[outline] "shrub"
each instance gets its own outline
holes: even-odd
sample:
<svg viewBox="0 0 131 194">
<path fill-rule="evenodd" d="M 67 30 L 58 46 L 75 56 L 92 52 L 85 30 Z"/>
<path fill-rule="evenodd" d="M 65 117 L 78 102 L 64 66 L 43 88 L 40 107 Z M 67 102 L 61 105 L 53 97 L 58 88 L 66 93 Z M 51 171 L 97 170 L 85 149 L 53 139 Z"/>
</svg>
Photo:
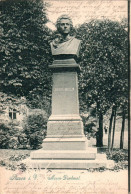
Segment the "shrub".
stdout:
<svg viewBox="0 0 131 194">
<path fill-rule="evenodd" d="M 0 142 L 0 148 L 3 149 L 18 149 L 19 147 L 18 135 L 19 136 L 21 136 L 21 131 L 20 131 L 16 128 L 16 124 L 12 123 L 11 124 L 9 123 L 3 123 L 1 124 L 0 125 L 0 137 L 1 135 Z"/>
<path fill-rule="evenodd" d="M 10 149 L 14 148 L 12 149 L 17 149 L 18 147 L 19 142 L 18 141 L 18 137 L 11 137 L 9 140 L 8 145 L 9 150 Z"/>
<path fill-rule="evenodd" d="M 93 137 L 93 138 L 96 137 L 96 126 L 94 122 L 90 122 L 92 123 L 86 124 L 85 128 L 88 134 L 88 138 Z"/>
<path fill-rule="evenodd" d="M 0 133 L 0 147 L 1 149 L 5 149 L 8 148 L 8 142 L 9 140 L 6 135 L 1 135 Z"/>
<path fill-rule="evenodd" d="M 46 134 L 47 120 L 47 116 L 42 114 L 34 114 L 36 115 L 32 115 L 28 116 L 26 120 L 24 125 L 23 130 L 19 130 L 16 124 L 17 123 L 14 123 L 0 124 L 0 137 L 1 135 L 0 142 L 0 148 L 3 149 L 36 149 L 40 148 L 44 138 L 45 138 Z"/>
<path fill-rule="evenodd" d="M 35 115 L 35 114 L 28 116 L 27 120 L 26 120 L 24 128 L 24 132 L 26 135 L 29 141 L 30 149 L 36 149 L 40 148 L 44 138 L 45 138 L 46 134 L 47 124 L 47 115 L 39 114 Z"/>
<path fill-rule="evenodd" d="M 118 162 L 127 161 L 128 161 L 128 151 L 126 150 L 119 150 L 117 151 L 113 151 L 112 153 L 108 153 L 107 151 L 107 158 L 113 160 L 118 163 Z"/>
<path fill-rule="evenodd" d="M 96 124 L 96 119 L 90 116 L 89 118 L 89 116 L 85 116 L 83 113 L 81 116 L 83 121 L 84 129 L 85 135 L 86 133 L 88 138 L 90 139 L 92 136 L 93 138 L 96 137 L 96 131 L 97 133 Z"/>
<path fill-rule="evenodd" d="M 3 123 L 1 123 L 0 126 L 0 131 L 4 132 L 8 132 L 10 129 L 11 128 Z"/>
<path fill-rule="evenodd" d="M 9 140 L 8 134 L 10 129 L 8 126 L 3 123 L 1 124 L 0 125 L 0 147 L 1 149 L 5 149 L 8 148 L 8 144 Z"/>
</svg>

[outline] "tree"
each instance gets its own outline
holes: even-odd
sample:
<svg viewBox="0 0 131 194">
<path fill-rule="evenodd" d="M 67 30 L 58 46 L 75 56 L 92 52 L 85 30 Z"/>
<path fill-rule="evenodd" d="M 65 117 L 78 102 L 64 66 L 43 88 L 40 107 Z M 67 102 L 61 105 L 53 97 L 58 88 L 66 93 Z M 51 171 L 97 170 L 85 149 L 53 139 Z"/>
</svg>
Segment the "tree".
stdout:
<svg viewBox="0 0 131 194">
<path fill-rule="evenodd" d="M 124 134 L 125 124 L 126 112 L 125 107 L 123 107 L 122 116 L 122 125 L 120 139 L 120 149 L 123 149 L 124 143 Z"/>
<path fill-rule="evenodd" d="M 103 139 L 103 116 L 106 112 L 112 105 L 113 103 L 119 105 L 118 99 L 121 98 L 122 102 L 124 100 L 124 96 L 127 96 L 128 92 L 128 59 L 127 46 L 128 48 L 127 32 L 122 25 L 121 26 L 118 22 L 114 22 L 109 20 L 94 20 L 88 23 L 85 23 L 77 28 L 77 38 L 82 39 L 80 58 L 81 72 L 79 78 L 79 85 L 81 97 L 85 103 L 85 100 L 88 106 L 92 104 L 96 103 L 97 113 L 99 121 L 98 132 L 97 134 L 98 142 L 97 146 L 102 146 L 103 144 L 102 137 Z"/>
<path fill-rule="evenodd" d="M 1 21 L 0 26 L 2 30 L 0 43 L 2 47 L 0 55 L 1 59 L 0 73 L 1 77 L 1 91 L 8 94 L 13 94 L 17 96 L 26 96 L 29 100 L 38 95 L 42 97 L 44 92 L 47 100 L 50 98 L 50 83 L 51 79 L 49 70 L 46 69 L 51 62 L 50 48 L 48 40 L 51 32 L 46 26 L 48 20 L 46 14 L 46 5 L 43 1 L 39 0 L 17 0 L 19 1 L 11 0 L 7 0 L 0 2 L 0 7 L 1 15 L 0 17 Z M 35 101 L 32 106 L 38 106 Z M 36 97 L 36 101 L 38 102 Z"/>
<path fill-rule="evenodd" d="M 113 128 L 112 141 L 111 150 L 113 150 L 114 142 L 115 131 L 116 119 L 116 111 L 117 111 L 115 107 L 114 114 L 114 119 L 113 124 Z"/>
<path fill-rule="evenodd" d="M 116 117 L 116 107 L 113 103 L 112 110 L 110 118 L 109 125 L 108 140 L 108 147 L 109 153 L 112 149 L 113 150 L 114 139 L 115 131 Z M 112 141 L 112 146 L 111 143 L 111 138 L 112 126 L 113 124 L 113 128 Z"/>
</svg>

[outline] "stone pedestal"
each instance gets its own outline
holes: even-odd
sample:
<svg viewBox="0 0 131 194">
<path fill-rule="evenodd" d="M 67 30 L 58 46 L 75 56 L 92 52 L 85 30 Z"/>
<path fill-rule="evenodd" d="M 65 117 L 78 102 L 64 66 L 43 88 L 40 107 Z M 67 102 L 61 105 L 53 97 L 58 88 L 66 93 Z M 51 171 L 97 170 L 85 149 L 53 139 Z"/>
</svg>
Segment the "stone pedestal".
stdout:
<svg viewBox="0 0 131 194">
<path fill-rule="evenodd" d="M 59 67 L 59 65 L 55 65 L 54 69 L 51 65 L 51 68 L 53 68 L 53 78 L 52 99 L 52 114 L 49 118 L 47 128 L 47 137 L 51 137 L 49 136 L 55 137 L 59 136 L 64 137 L 64 136 L 68 137 L 79 136 L 84 136 L 83 131 L 83 124 L 81 119 L 79 115 L 79 110 L 78 89 L 78 82 L 77 73 L 74 68 L 74 70 L 69 66 L 63 65 L 66 70 L 66 71 Z M 78 69 L 78 66 L 74 67 Z"/>
<path fill-rule="evenodd" d="M 78 75 L 79 67 L 76 63 L 74 59 L 69 59 L 67 60 L 55 60 L 53 64 L 48 68 L 51 68 L 53 73 L 52 77 L 53 81 L 52 92 L 52 113 L 48 120 L 47 127 L 47 136 L 45 140 L 43 142 L 42 149 L 44 150 L 53 150 L 54 156 L 56 152 L 61 151 L 86 150 L 87 146 L 87 141 L 85 140 L 85 136 L 83 130 L 83 125 L 82 120 L 79 114 L 79 110 L 78 87 Z M 64 154 L 65 158 L 66 158 L 69 152 L 64 152 Z M 47 151 L 51 153 L 47 156 L 52 155 L 52 153 L 53 152 Z M 59 152 L 60 156 L 59 156 L 61 159 L 61 154 Z"/>
<path fill-rule="evenodd" d="M 89 148 L 87 144 L 87 139 L 84 134 L 82 120 L 79 114 L 78 86 L 78 78 L 79 66 L 74 59 L 64 60 L 55 60 L 53 64 L 48 68 L 51 68 L 53 73 L 52 99 L 52 113 L 48 120 L 47 127 L 47 137 L 43 142 L 42 149 L 31 153 L 31 158 L 30 163 L 33 168 L 49 168 L 78 169 L 94 168 L 102 166 L 107 166 L 107 162 L 105 156 L 101 157 L 102 161 L 98 159 L 97 150 L 96 148 Z"/>
</svg>

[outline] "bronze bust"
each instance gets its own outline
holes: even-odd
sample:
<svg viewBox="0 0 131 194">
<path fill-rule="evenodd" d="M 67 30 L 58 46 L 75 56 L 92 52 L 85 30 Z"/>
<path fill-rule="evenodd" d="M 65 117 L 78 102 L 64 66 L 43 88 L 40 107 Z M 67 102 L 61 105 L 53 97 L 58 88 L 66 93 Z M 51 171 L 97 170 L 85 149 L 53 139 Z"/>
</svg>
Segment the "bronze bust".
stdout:
<svg viewBox="0 0 131 194">
<path fill-rule="evenodd" d="M 76 56 L 77 58 L 79 54 L 80 44 L 81 40 L 76 39 L 74 36 L 70 36 L 70 32 L 73 26 L 72 21 L 69 16 L 65 15 L 61 15 L 57 20 L 56 24 L 57 30 L 59 34 L 57 36 L 51 43 L 51 48 L 52 54 L 54 57 L 57 56 L 61 56 L 65 58 L 66 56 L 68 59 L 69 55 L 71 58 L 75 58 L 71 56 Z"/>
</svg>

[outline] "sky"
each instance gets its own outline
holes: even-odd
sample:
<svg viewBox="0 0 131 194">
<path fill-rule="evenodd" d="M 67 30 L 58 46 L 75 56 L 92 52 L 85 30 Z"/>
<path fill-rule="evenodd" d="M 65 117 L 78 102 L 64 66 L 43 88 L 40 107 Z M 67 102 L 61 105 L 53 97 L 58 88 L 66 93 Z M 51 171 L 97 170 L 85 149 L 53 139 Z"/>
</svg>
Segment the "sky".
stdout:
<svg viewBox="0 0 131 194">
<path fill-rule="evenodd" d="M 103 19 L 105 18 L 116 21 L 120 21 L 124 18 L 127 18 L 128 16 L 128 9 L 127 0 L 80 0 L 82 1 L 77 0 L 73 1 L 69 0 L 44 0 L 44 2 L 46 2 L 49 4 L 47 10 L 48 17 L 50 21 L 50 22 L 46 25 L 53 30 L 55 30 L 55 24 L 58 17 L 63 14 L 68 14 L 72 19 L 74 27 L 85 22 L 88 22 L 93 19 Z"/>
</svg>

